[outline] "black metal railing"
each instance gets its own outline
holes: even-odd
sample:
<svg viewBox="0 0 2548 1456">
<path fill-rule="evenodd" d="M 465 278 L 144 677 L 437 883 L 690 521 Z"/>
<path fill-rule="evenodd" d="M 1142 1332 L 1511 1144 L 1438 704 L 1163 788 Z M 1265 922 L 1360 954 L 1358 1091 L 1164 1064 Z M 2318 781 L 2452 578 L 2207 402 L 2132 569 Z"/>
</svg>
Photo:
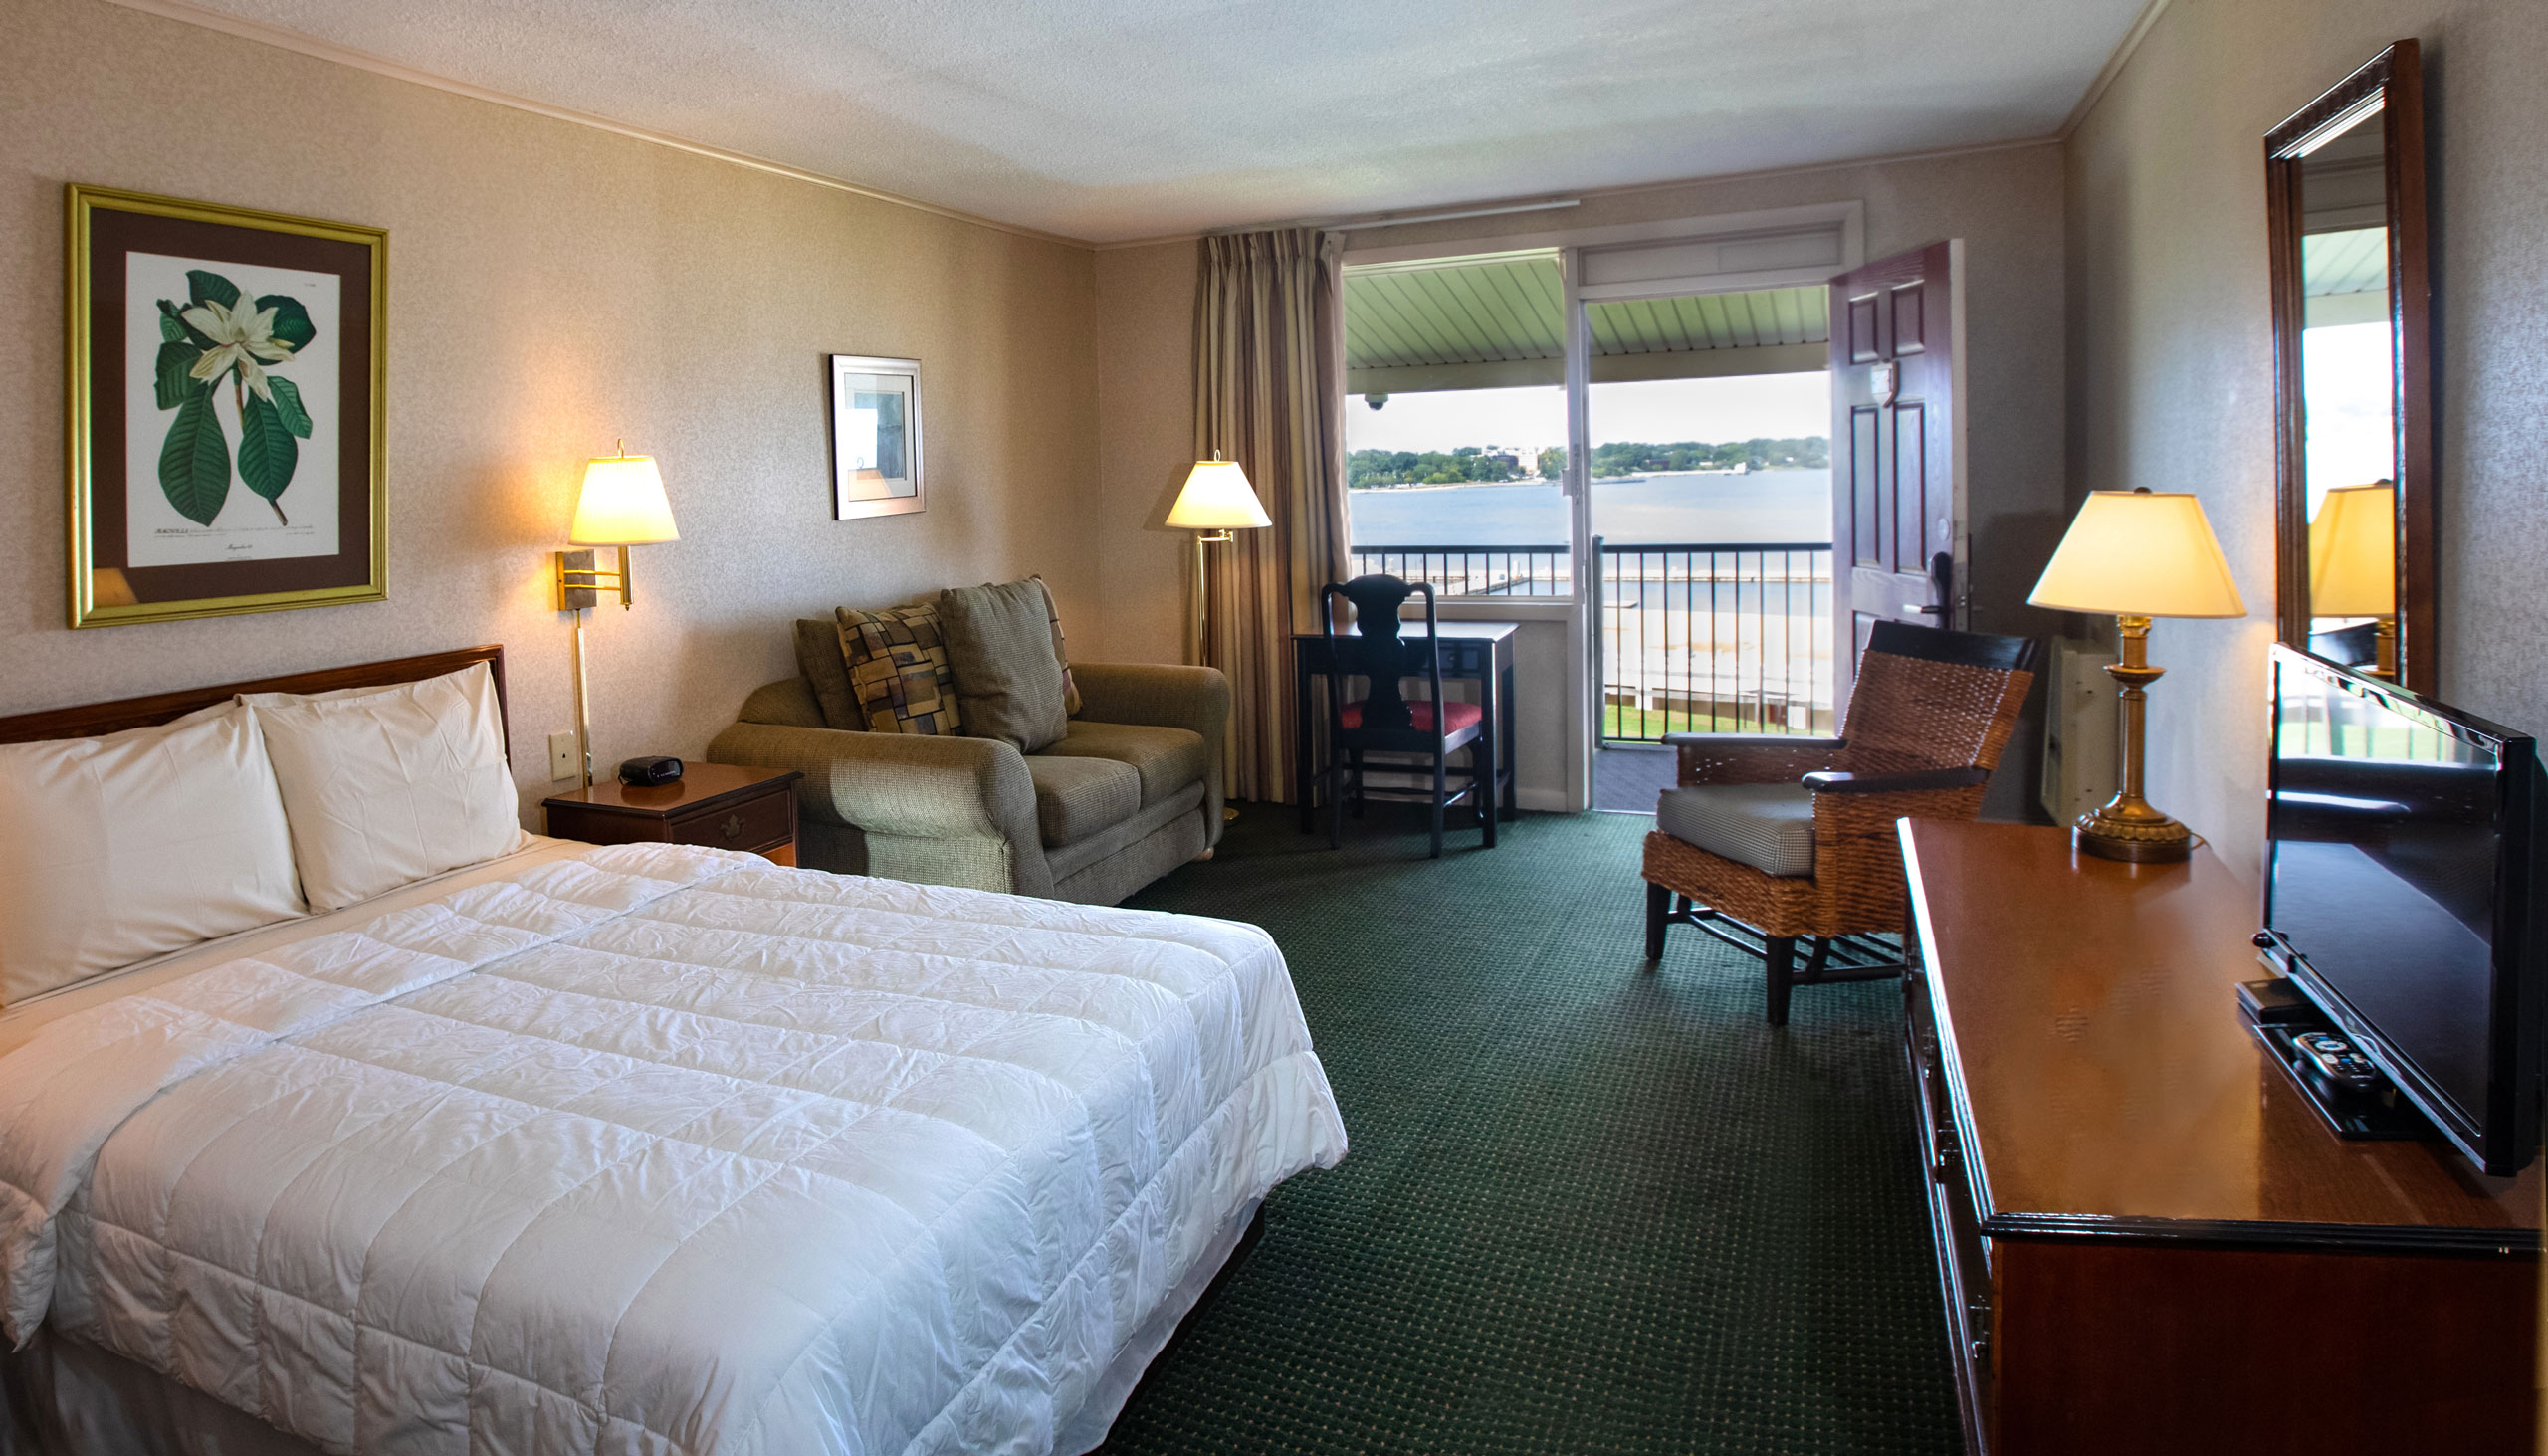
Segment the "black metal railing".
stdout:
<svg viewBox="0 0 2548 1456">
<path fill-rule="evenodd" d="M 1563 597 L 1572 596 L 1571 554 L 1566 546 L 1407 545 L 1352 547 L 1355 575 L 1385 573 L 1411 582 L 1429 582 L 1442 596 Z"/>
<path fill-rule="evenodd" d="M 1830 664 L 1831 548 L 1824 542 L 1707 542 L 1610 545 L 1595 538 L 1601 634 L 1602 736 L 1615 741 L 1657 741 L 1669 731 L 1829 733 L 1834 728 Z M 1565 545 L 1420 545 L 1354 548 L 1355 574 L 1381 572 L 1431 584 L 1446 597 L 1571 597 L 1571 554 Z"/>
</svg>

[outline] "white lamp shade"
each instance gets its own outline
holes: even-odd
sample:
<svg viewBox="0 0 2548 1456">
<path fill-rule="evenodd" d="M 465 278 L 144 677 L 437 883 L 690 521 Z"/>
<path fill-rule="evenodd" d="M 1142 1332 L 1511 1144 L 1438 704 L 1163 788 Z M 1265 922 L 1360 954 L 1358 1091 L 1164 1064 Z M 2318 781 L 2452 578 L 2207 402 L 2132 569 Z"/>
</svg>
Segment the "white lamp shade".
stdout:
<svg viewBox="0 0 2548 1456">
<path fill-rule="evenodd" d="M 2396 498 L 2394 486 L 2381 483 L 2328 491 L 2309 528 L 2309 612 L 2312 616 L 2381 617 L 2396 613 Z"/>
<path fill-rule="evenodd" d="M 591 459 L 586 466 L 568 543 L 581 546 L 614 546 L 669 542 L 679 538 L 665 490 L 654 459 L 646 456 L 620 456 Z"/>
<path fill-rule="evenodd" d="M 2189 493 L 2094 492 L 2085 501 L 2028 599 L 2029 604 L 2053 609 L 2126 616 L 2235 618 L 2247 614 L 2199 499 Z"/>
<path fill-rule="evenodd" d="M 1203 529 L 1254 528 L 1272 524 L 1239 464 L 1231 461 L 1212 460 L 1195 462 L 1166 522 L 1169 527 Z"/>
</svg>

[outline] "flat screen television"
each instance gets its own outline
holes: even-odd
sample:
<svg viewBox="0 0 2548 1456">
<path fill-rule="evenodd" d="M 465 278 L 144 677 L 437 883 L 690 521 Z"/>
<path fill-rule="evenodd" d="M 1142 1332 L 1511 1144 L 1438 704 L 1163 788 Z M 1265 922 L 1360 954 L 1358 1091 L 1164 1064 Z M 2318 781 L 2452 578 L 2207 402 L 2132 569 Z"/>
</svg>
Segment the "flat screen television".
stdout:
<svg viewBox="0 0 2548 1456">
<path fill-rule="evenodd" d="M 2392 683 L 2278 646 L 2272 656 L 2272 725 L 2264 911 L 2268 954 L 2298 988 L 2487 1174 L 2507 1176 L 2529 1162 L 2541 1135 L 2542 993 L 2548 962 L 2542 936 L 2541 769 L 2531 737 L 2409 692 Z"/>
</svg>

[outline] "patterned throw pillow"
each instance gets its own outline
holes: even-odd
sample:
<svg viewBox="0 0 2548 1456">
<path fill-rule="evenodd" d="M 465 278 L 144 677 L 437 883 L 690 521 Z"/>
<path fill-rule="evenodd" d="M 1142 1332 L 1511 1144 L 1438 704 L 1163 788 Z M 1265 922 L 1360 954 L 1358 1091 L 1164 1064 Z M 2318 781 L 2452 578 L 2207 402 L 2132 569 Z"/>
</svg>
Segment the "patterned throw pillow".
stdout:
<svg viewBox="0 0 2548 1456">
<path fill-rule="evenodd" d="M 1049 586 L 1037 573 L 1030 576 L 1043 590 L 1053 649 L 1062 669 L 1066 716 L 1075 717 L 1082 712 L 1083 702 L 1071 670 L 1066 648 L 1065 635 L 1058 617 L 1058 608 Z"/>
<path fill-rule="evenodd" d="M 842 607 L 834 611 L 841 647 L 846 662 L 852 695 L 869 731 L 953 735 L 960 730 L 960 718 L 936 606 L 931 604 L 864 612 Z"/>
</svg>

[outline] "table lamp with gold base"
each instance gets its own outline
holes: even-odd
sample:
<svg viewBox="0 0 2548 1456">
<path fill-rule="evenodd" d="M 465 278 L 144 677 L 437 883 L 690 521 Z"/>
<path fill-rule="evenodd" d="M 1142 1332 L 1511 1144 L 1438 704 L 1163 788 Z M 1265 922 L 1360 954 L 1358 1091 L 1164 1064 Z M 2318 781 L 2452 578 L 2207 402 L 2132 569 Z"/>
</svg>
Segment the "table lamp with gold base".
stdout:
<svg viewBox="0 0 2548 1456">
<path fill-rule="evenodd" d="M 2094 492 L 2084 503 L 2027 601 L 2033 606 L 2117 616 L 2121 639 L 2120 660 L 2105 669 L 2121 686 L 2120 788 L 2110 801 L 2075 820 L 2072 840 L 2077 851 L 2104 859 L 2140 863 L 2182 862 L 2193 852 L 2192 830 L 2149 803 L 2144 792 L 2146 689 L 2165 672 L 2147 662 L 2147 639 L 2153 617 L 2237 618 L 2247 614 L 2198 497 L 2184 493 L 2154 493 L 2144 489 L 2128 492 Z"/>
<path fill-rule="evenodd" d="M 2371 618 L 2375 624 L 2374 672 L 2395 681 L 2398 673 L 2397 592 L 2397 493 L 2394 483 L 2385 479 L 2368 485 L 2331 489 L 2325 495 L 2308 530 L 2309 584 L 2306 615 L 2312 618 Z"/>
</svg>

